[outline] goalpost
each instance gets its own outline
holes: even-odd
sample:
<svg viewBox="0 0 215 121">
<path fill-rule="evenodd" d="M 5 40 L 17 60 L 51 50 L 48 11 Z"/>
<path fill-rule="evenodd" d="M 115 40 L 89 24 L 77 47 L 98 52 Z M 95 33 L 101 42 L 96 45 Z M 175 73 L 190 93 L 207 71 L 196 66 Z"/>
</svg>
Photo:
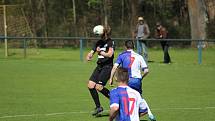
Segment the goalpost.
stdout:
<svg viewBox="0 0 215 121">
<path fill-rule="evenodd" d="M 29 23 L 21 6 L 19 5 L 0 5 L 0 36 L 9 37 L 7 36 L 14 37 L 24 37 L 22 36 L 32 37 L 34 36 L 31 30 Z M 5 57 L 8 57 L 8 44 L 10 44 L 14 47 L 19 48 L 23 46 L 24 46 L 22 42 L 19 41 L 21 40 L 16 40 L 8 41 L 6 38 L 4 41 L 5 53 Z M 27 41 L 29 42 L 27 43 L 30 44 L 35 48 L 37 49 L 37 44 L 36 40 Z"/>
</svg>

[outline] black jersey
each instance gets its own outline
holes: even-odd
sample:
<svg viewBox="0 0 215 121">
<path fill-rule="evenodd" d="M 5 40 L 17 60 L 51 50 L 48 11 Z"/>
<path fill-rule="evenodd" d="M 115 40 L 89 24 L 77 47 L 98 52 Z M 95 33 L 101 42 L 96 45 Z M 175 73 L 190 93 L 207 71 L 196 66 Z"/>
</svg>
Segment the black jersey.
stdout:
<svg viewBox="0 0 215 121">
<path fill-rule="evenodd" d="M 96 52 L 96 48 L 99 47 L 100 47 L 100 50 L 106 52 L 108 52 L 110 47 L 113 48 L 114 48 L 114 41 L 113 41 L 109 38 L 105 40 L 101 40 L 103 39 L 97 41 L 94 48 L 93 47 L 94 52 Z M 105 57 L 99 54 L 98 53 L 98 57 L 97 64 L 100 65 L 104 66 L 107 65 L 111 65 L 112 67 L 113 63 L 114 54 L 113 53 L 112 57 Z"/>
</svg>

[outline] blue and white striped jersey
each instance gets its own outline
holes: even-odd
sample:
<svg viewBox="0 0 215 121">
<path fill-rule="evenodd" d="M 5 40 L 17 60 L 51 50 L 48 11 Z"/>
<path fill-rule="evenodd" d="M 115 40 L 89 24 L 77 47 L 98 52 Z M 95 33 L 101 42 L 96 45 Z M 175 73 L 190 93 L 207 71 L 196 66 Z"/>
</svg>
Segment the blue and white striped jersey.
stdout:
<svg viewBox="0 0 215 121">
<path fill-rule="evenodd" d="M 133 89 L 127 86 L 120 86 L 110 91 L 110 107 L 116 106 L 119 107 L 119 112 L 117 118 L 116 116 L 116 121 L 139 121 L 139 111 L 140 109 L 145 112 L 147 112 L 147 110 L 146 106 L 141 97 L 140 93 Z"/>
<path fill-rule="evenodd" d="M 141 70 L 145 70 L 143 69 L 148 68 L 145 61 L 144 60 L 142 56 L 132 50 L 128 50 L 126 51 L 125 51 L 119 55 L 114 65 L 121 66 L 124 68 L 128 69 L 129 77 L 130 78 L 142 78 L 141 71 Z"/>
</svg>

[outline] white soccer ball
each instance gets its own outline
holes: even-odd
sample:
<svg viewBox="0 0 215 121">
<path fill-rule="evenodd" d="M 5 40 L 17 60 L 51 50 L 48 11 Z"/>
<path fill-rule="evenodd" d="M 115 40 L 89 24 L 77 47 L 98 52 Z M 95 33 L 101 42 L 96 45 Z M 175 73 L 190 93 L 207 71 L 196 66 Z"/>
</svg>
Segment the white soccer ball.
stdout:
<svg viewBox="0 0 215 121">
<path fill-rule="evenodd" d="M 93 28 L 93 33 L 96 35 L 102 35 L 104 32 L 104 27 L 102 25 L 98 25 Z"/>
</svg>

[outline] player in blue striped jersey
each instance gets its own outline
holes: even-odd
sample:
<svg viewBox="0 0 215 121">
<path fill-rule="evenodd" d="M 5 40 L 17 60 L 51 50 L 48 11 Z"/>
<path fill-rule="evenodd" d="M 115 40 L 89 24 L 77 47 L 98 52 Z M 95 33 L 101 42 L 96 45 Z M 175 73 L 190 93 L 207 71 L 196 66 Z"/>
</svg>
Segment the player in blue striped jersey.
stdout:
<svg viewBox="0 0 215 121">
<path fill-rule="evenodd" d="M 118 83 L 118 87 L 110 91 L 110 114 L 109 121 L 113 121 L 115 117 L 116 119 L 116 121 L 139 121 L 139 116 L 142 116 L 146 114 L 147 112 L 147 108 L 142 99 L 140 93 L 133 89 L 128 86 L 128 78 L 129 80 L 128 74 L 128 70 L 120 67 L 120 68 L 117 69 L 116 76 L 116 80 Z M 139 111 L 140 109 L 144 111 L 139 115 Z"/>
<path fill-rule="evenodd" d="M 133 41 L 129 40 L 128 39 L 125 43 L 126 51 L 122 52 L 118 57 L 112 69 L 110 78 L 109 80 L 109 84 L 112 85 L 113 79 L 114 74 L 117 68 L 120 66 L 127 69 L 129 74 L 129 79 L 128 86 L 136 90 L 141 94 L 142 94 L 142 80 L 148 73 L 149 72 L 148 67 L 142 56 L 137 53 L 133 51 L 134 47 L 134 45 Z M 143 99 L 147 106 L 148 110 L 149 118 L 150 120 L 155 121 L 155 118 L 151 112 L 151 111 L 145 100 Z M 143 75 L 142 73 L 143 71 Z"/>
</svg>

